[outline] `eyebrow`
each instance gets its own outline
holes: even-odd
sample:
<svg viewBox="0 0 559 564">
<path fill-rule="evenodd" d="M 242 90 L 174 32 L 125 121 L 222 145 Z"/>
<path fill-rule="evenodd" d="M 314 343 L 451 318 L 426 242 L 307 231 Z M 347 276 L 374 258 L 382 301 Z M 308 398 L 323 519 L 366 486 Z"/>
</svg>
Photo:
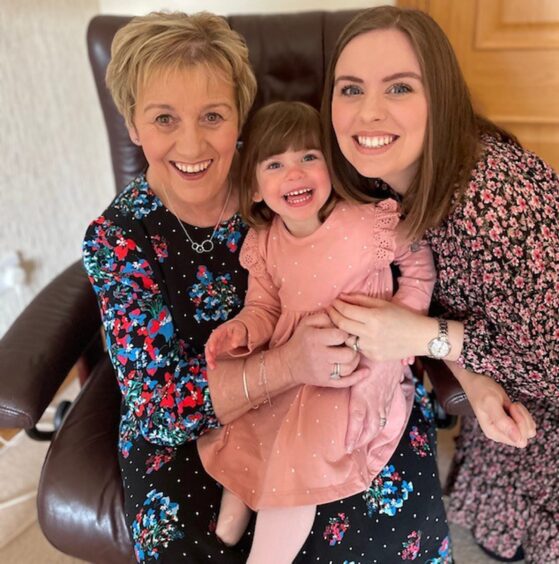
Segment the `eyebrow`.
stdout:
<svg viewBox="0 0 559 564">
<path fill-rule="evenodd" d="M 145 112 L 146 111 L 153 109 L 158 109 L 171 110 L 174 108 L 173 107 L 167 104 L 151 103 L 146 106 L 143 108 Z"/>
<path fill-rule="evenodd" d="M 421 76 L 414 72 L 410 71 L 405 71 L 407 72 L 401 72 L 390 75 L 384 78 L 383 77 L 383 82 L 388 82 L 399 79 L 404 78 L 413 78 L 421 81 Z"/>
<path fill-rule="evenodd" d="M 168 104 L 160 103 L 151 103 L 143 108 L 143 111 L 146 111 L 154 109 L 167 110 L 171 111 L 174 110 L 174 107 Z M 232 107 L 229 103 L 225 102 L 217 102 L 204 107 L 205 111 L 206 110 L 212 109 L 220 107 L 224 107 L 228 109 L 232 109 Z"/>
<path fill-rule="evenodd" d="M 403 78 L 413 78 L 422 81 L 421 76 L 416 73 L 411 71 L 405 72 L 400 72 L 387 76 L 382 79 L 382 82 L 391 82 L 391 81 Z M 334 85 L 341 81 L 354 82 L 359 84 L 363 84 L 364 80 L 358 77 L 350 75 L 341 75 L 335 79 Z"/>
</svg>

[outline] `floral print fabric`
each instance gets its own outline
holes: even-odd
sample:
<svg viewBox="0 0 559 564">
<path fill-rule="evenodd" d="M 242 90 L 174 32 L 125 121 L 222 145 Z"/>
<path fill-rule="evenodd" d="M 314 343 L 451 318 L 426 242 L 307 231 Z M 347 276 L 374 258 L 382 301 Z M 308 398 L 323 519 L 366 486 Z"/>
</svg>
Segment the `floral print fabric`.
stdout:
<svg viewBox="0 0 559 564">
<path fill-rule="evenodd" d="M 433 297 L 445 318 L 464 320 L 465 325 L 464 348 L 460 362 L 470 370 L 490 376 L 503 385 L 513 399 L 524 403 L 536 421 L 538 433 L 526 449 L 519 450 L 486 440 L 474 419 L 464 419 L 455 460 L 457 473 L 452 488 L 449 518 L 472 529 L 475 538 L 489 549 L 505 557 L 512 557 L 521 544 L 528 563 L 559 562 L 559 474 L 557 470 L 559 415 L 559 186 L 557 174 L 533 154 L 511 144 L 484 137 L 484 152 L 472 174 L 468 188 L 447 220 L 427 234 L 439 274 Z"/>
<path fill-rule="evenodd" d="M 199 255 L 192 250 L 176 220 L 151 191 L 143 175 L 134 180 L 88 228 L 83 245 L 84 263 L 100 304 L 108 349 L 122 394 L 121 417 L 118 451 L 123 483 L 126 518 L 137 562 L 146 563 L 211 562 L 225 564 L 245 563 L 250 546 L 253 524 L 238 545 L 230 549 L 217 541 L 214 532 L 222 488 L 205 473 L 199 459 L 195 439 L 218 425 L 207 386 L 203 347 L 213 327 L 238 313 L 246 292 L 247 274 L 239 265 L 238 253 L 247 229 L 237 214 L 221 224 L 214 237 L 215 251 Z M 414 553 L 418 562 L 440 557 L 440 548 L 448 532 L 434 456 L 434 430 L 429 401 L 422 387 L 417 385 L 416 401 L 408 427 L 395 453 L 374 490 L 319 507 L 314 527 L 297 560 L 298 564 L 320 561 L 391 564 L 405 559 L 404 554 Z M 430 446 L 424 457 L 418 456 L 412 444 L 412 436 L 425 436 Z M 194 240 L 200 241 L 211 235 L 213 228 L 186 227 Z M 404 547 L 414 530 L 419 537 L 413 549 Z"/>
</svg>

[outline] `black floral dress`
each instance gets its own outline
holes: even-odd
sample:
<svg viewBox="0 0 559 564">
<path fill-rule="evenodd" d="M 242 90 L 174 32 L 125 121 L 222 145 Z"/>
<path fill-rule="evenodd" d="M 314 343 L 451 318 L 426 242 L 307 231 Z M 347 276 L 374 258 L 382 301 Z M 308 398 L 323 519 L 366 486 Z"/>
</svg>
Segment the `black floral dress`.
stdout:
<svg viewBox="0 0 559 564">
<path fill-rule="evenodd" d="M 527 563 L 559 563 L 559 229 L 559 182 L 556 173 L 535 155 L 517 146 L 485 137 L 483 154 L 474 170 L 466 192 L 449 218 L 426 236 L 434 252 L 438 276 L 434 297 L 444 315 L 451 319 L 463 320 L 465 326 L 464 347 L 460 362 L 470 370 L 491 376 L 502 385 L 514 400 L 523 402 L 537 423 L 537 436 L 522 450 L 493 442 L 484 436 L 475 418 L 464 418 L 455 458 L 455 473 L 449 487 L 451 491 L 449 518 L 471 529 L 477 541 L 503 557 L 512 557 L 522 545 Z"/>
<path fill-rule="evenodd" d="M 247 230 L 237 214 L 220 224 L 214 236 L 215 250 L 201 255 L 192 250 L 176 220 L 151 191 L 143 175 L 134 180 L 89 227 L 83 245 L 84 263 L 99 302 L 109 351 L 122 394 L 119 454 L 124 490 L 126 517 L 138 562 L 209 562 L 228 564 L 245 562 L 251 544 L 252 525 L 238 545 L 230 549 L 219 543 L 214 533 L 222 488 L 205 473 L 198 456 L 195 439 L 218 425 L 207 386 L 203 346 L 212 328 L 239 312 L 246 290 L 247 274 L 239 265 L 239 249 Z M 417 384 L 414 408 L 400 445 L 391 460 L 364 493 L 319 507 L 313 529 L 295 562 L 300 563 L 320 562 L 367 564 L 378 563 L 389 564 L 409 560 L 432 564 L 452 563 L 451 550 L 435 460 L 435 436 L 430 402 L 422 385 Z M 187 227 L 194 241 L 202 241 L 211 234 L 212 228 Z"/>
</svg>

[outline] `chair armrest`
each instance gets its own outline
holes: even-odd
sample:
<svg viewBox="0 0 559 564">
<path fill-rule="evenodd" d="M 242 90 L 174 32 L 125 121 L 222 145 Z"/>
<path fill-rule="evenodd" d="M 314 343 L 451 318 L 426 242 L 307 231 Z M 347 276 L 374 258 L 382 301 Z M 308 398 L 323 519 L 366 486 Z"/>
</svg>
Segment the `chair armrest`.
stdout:
<svg viewBox="0 0 559 564">
<path fill-rule="evenodd" d="M 118 462 L 118 433 L 120 417 L 120 394 L 114 370 L 106 353 L 93 369 L 90 376 L 69 411 L 61 427 L 52 442 L 43 466 L 37 499 L 38 516 L 41 529 L 50 542 L 61 551 L 87 562 L 107 564 L 129 564 L 136 562 L 125 518 L 122 480 Z"/>
<path fill-rule="evenodd" d="M 82 264 L 78 261 L 69 267 L 44 288 L 24 310 L 0 341 L 0 427 L 21 428 L 31 429 L 39 419 L 74 364 L 99 332 L 101 322 L 96 299 Z"/>
<path fill-rule="evenodd" d="M 431 383 L 438 401 L 446 413 L 450 415 L 474 415 L 473 411 L 465 394 L 458 381 L 447 366 L 443 361 L 434 359 L 427 357 L 421 357 L 420 361 Z"/>
</svg>

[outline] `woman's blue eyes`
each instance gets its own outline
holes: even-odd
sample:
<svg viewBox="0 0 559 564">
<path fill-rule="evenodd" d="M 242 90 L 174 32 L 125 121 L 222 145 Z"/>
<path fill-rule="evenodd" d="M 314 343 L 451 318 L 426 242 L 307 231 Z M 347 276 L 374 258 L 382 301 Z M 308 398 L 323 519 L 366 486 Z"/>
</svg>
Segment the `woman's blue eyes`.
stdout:
<svg viewBox="0 0 559 564">
<path fill-rule="evenodd" d="M 407 93 L 412 92 L 412 88 L 408 85 L 403 83 L 399 83 L 391 86 L 388 90 L 389 93 L 396 94 L 403 94 Z"/>
<path fill-rule="evenodd" d="M 358 87 L 354 85 L 348 85 L 341 88 L 341 94 L 344 96 L 353 96 L 358 95 L 362 93 L 362 90 Z"/>
<path fill-rule="evenodd" d="M 161 125 L 168 125 L 172 122 L 172 117 L 167 114 L 163 114 L 165 115 L 160 115 L 155 118 L 156 123 L 160 124 Z"/>
<path fill-rule="evenodd" d="M 202 120 L 212 125 L 219 123 L 224 119 L 222 115 L 216 112 L 210 112 L 203 115 Z M 156 123 L 163 126 L 167 126 L 172 125 L 175 119 L 172 115 L 168 114 L 163 114 L 156 117 L 155 120 Z"/>
<path fill-rule="evenodd" d="M 405 94 L 413 92 L 412 87 L 407 84 L 403 83 L 392 84 L 386 91 L 389 94 Z M 356 96 L 363 94 L 363 89 L 358 86 L 354 85 L 348 85 L 341 88 L 341 95 L 349 97 Z"/>
<path fill-rule="evenodd" d="M 207 122 L 214 123 L 216 123 L 222 120 L 223 118 L 219 113 L 215 112 L 211 112 L 207 114 L 206 114 L 205 118 Z"/>
</svg>

